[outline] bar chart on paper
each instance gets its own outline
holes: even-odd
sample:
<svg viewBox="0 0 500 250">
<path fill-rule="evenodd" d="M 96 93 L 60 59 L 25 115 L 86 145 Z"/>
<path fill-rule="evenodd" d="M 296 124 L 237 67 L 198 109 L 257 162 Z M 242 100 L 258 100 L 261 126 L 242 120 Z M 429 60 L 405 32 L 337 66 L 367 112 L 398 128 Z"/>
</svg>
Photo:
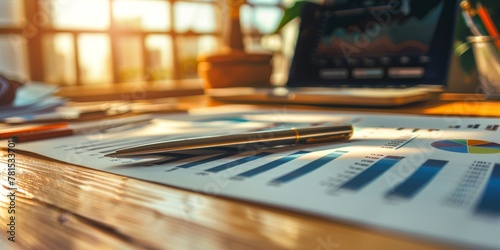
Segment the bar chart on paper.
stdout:
<svg viewBox="0 0 500 250">
<path fill-rule="evenodd" d="M 275 160 L 257 167 L 244 172 L 237 175 L 236 177 L 245 178 L 249 178 L 259 174 L 261 174 L 272 169 L 279 167 L 279 166 L 287 163 L 298 158 L 299 157 L 304 155 L 310 153 L 310 151 L 298 151 L 291 154 L 287 155 Z"/>
<path fill-rule="evenodd" d="M 476 208 L 476 213 L 481 214 L 489 216 L 500 217 L 500 199 L 497 197 L 500 193 L 500 162 L 494 165 L 489 178 L 479 201 Z"/>
<path fill-rule="evenodd" d="M 298 168 L 293 171 L 272 180 L 271 183 L 276 184 L 286 183 L 317 169 L 332 161 L 346 153 L 348 152 L 344 151 L 341 151 L 337 150 L 322 157 L 314 160 Z"/>
<path fill-rule="evenodd" d="M 388 192 L 386 196 L 390 198 L 400 198 L 407 199 L 411 198 L 418 193 L 418 191 L 425 187 L 439 172 L 449 161 L 430 159 L 424 162 L 414 173 L 405 180 L 395 187 L 395 188 Z"/>
<path fill-rule="evenodd" d="M 247 152 L 229 148 L 211 153 L 176 152 L 163 154 L 150 158 L 129 158 L 119 159 L 103 157 L 109 153 L 127 146 L 156 142 L 181 135 L 145 134 L 147 130 L 137 131 L 133 137 L 131 133 L 105 137 L 99 140 L 91 140 L 82 136 L 68 138 L 65 143 L 49 148 L 46 143 L 32 143 L 27 149 L 57 159 L 117 174 L 191 190 L 211 195 L 219 195 L 323 216 L 334 220 L 353 221 L 361 225 L 377 226 L 401 232 L 442 239 L 472 248 L 500 248 L 497 234 L 500 230 L 500 142 L 500 135 L 495 126 L 499 121 L 462 118 L 464 124 L 473 124 L 469 126 L 450 125 L 440 117 L 424 119 L 406 116 L 366 116 L 352 115 L 332 120 L 356 121 L 354 135 L 351 141 L 277 148 L 256 148 Z M 226 119 L 205 118 L 198 121 L 214 122 L 213 130 L 220 130 L 220 126 L 245 125 L 250 116 L 240 120 L 233 115 Z M 169 131 L 164 127 L 158 128 L 152 127 L 147 131 Z M 298 121 L 301 115 L 290 113 Z M 258 120 L 271 120 L 264 117 L 260 115 Z M 160 124 L 166 127 L 171 121 Z M 454 228 L 448 225 L 461 225 Z M 192 133 L 191 127 L 186 132 Z"/>
<path fill-rule="evenodd" d="M 355 191 L 359 190 L 374 180 L 379 177 L 388 170 L 405 157 L 395 156 L 386 156 L 379 160 L 374 164 L 367 169 L 362 172 L 346 182 L 340 186 L 340 189 L 343 189 Z"/>
<path fill-rule="evenodd" d="M 288 183 L 307 175 L 312 172 L 330 163 L 343 155 L 348 153 L 348 151 L 338 150 L 330 151 L 323 155 L 319 156 L 310 151 L 303 150 L 299 150 L 294 152 L 283 154 L 270 152 L 259 152 L 251 155 L 232 153 L 224 153 L 199 159 L 199 156 L 195 156 L 191 161 L 184 156 L 182 158 L 167 160 L 169 163 L 173 163 L 166 172 L 172 173 L 178 170 L 189 170 L 198 175 L 217 174 L 222 172 L 226 175 L 229 174 L 231 180 L 249 180 L 253 178 L 266 179 L 269 185 L 277 186 Z M 300 160 L 301 157 L 306 157 L 309 161 Z M 280 168 L 288 169 L 288 171 L 284 171 Z M 269 173 L 274 171 L 279 173 Z M 186 163 L 182 162 L 189 161 Z"/>
</svg>

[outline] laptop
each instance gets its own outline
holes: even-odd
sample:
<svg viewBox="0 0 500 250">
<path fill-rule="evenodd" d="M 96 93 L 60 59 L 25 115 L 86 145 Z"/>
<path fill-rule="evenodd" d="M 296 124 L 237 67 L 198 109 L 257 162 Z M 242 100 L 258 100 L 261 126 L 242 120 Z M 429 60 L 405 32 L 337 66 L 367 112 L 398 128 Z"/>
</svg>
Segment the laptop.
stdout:
<svg viewBox="0 0 500 250">
<path fill-rule="evenodd" d="M 301 19 L 294 54 L 289 71 L 288 80 L 284 87 L 268 88 L 253 88 L 253 87 L 210 89 L 205 92 L 213 98 L 220 101 L 311 104 L 330 105 L 381 106 L 398 106 L 432 99 L 445 89 L 449 72 L 458 3 L 456 0 L 435 0 L 423 1 L 401 0 L 337 0 L 327 1 L 321 5 L 309 2 L 305 4 L 300 15 Z"/>
</svg>

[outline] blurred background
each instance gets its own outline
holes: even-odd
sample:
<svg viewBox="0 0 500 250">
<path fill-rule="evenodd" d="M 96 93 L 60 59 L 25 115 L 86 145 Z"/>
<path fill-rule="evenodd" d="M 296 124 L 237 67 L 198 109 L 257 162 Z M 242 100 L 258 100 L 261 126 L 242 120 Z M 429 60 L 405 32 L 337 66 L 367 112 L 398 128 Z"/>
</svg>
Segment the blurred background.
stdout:
<svg viewBox="0 0 500 250">
<path fill-rule="evenodd" d="M 93 84 L 186 79 L 198 78 L 196 58 L 200 55 L 215 52 L 223 46 L 229 10 L 229 1 L 246 2 L 240 10 L 242 28 L 246 50 L 264 50 L 273 52 L 273 63 L 274 71 L 271 79 L 274 84 L 281 85 L 286 81 L 289 60 L 292 55 L 298 20 L 293 25 L 288 25 L 278 34 L 272 34 L 281 19 L 284 10 L 297 0 L 83 0 L 0 0 L 0 74 L 20 81 L 29 80 L 43 81 L 55 85 L 88 85 Z M 471 51 L 460 55 L 453 56 L 448 88 L 448 92 L 478 92 L 478 83 Z M 461 18 L 457 16 L 457 44 L 463 43 L 470 34 Z M 489 7 L 494 19 L 498 21 L 499 15 L 495 15 L 500 6 L 500 0 L 483 0 Z"/>
<path fill-rule="evenodd" d="M 91 84 L 197 78 L 196 59 L 199 54 L 217 51 L 222 45 L 228 11 L 228 1 L 224 0 L 0 0 L 0 73 L 19 80 L 29 79 L 43 81 L 56 85 L 86 85 Z M 275 69 L 287 68 L 286 60 L 281 60 L 288 47 L 282 43 L 286 38 L 284 34 L 293 32 L 284 30 L 281 34 L 271 35 L 281 18 L 284 8 L 294 0 L 248 0 L 241 9 L 241 23 L 246 49 L 265 49 L 273 52 L 275 56 L 274 63 Z"/>
</svg>

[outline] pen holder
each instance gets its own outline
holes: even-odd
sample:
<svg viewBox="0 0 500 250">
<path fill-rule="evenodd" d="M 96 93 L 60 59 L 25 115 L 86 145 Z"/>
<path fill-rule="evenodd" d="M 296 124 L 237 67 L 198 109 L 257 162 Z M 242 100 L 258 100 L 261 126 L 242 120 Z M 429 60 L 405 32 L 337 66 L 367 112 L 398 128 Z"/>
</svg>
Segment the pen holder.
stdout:
<svg viewBox="0 0 500 250">
<path fill-rule="evenodd" d="M 481 85 L 483 92 L 488 99 L 500 99 L 500 54 L 498 50 L 495 45 L 495 41 L 492 37 L 486 36 L 474 36 L 468 38 L 468 42 L 472 45 L 472 47 Z"/>
</svg>

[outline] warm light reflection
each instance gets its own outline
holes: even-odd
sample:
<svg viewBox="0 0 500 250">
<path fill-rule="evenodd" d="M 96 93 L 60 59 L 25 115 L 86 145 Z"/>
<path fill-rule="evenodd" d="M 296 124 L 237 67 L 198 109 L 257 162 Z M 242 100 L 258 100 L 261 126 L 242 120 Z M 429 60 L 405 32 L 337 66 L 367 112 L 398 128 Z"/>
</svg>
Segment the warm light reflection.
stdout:
<svg viewBox="0 0 500 250">
<path fill-rule="evenodd" d="M 146 45 L 148 56 L 149 64 L 150 66 L 146 69 L 147 73 L 151 76 L 152 80 L 166 79 L 171 78 L 173 74 L 172 70 L 173 66 L 173 59 L 170 55 L 170 51 L 172 51 L 172 41 L 170 37 L 163 35 L 151 35 L 146 38 Z"/>
<path fill-rule="evenodd" d="M 0 71 L 4 74 L 10 75 L 20 80 L 24 79 L 28 79 L 27 54 L 27 41 L 20 36 L 12 34 L 8 36 L 0 36 Z"/>
<path fill-rule="evenodd" d="M 119 76 L 121 81 L 134 81 L 141 80 L 143 76 L 143 63 L 141 59 L 143 58 L 142 47 L 142 41 L 140 36 L 131 36 L 127 37 L 118 39 L 117 47 L 117 61 L 119 72 Z"/>
<path fill-rule="evenodd" d="M 71 39 L 77 39 L 77 49 L 69 37 L 54 37 L 47 47 L 52 47 L 48 52 L 52 69 L 45 69 L 48 82 L 71 84 L 76 81 L 76 71 L 69 68 L 76 55 L 78 58 L 81 83 L 103 83 L 113 81 L 131 81 L 140 80 L 145 77 L 152 80 L 168 79 L 173 77 L 174 73 L 172 50 L 176 49 L 178 56 L 178 74 L 184 78 L 197 77 L 197 56 L 214 52 L 221 46 L 221 38 L 211 35 L 195 37 L 178 36 L 176 45 L 167 33 L 171 30 L 180 33 L 188 32 L 205 33 L 222 32 L 227 13 L 218 9 L 220 4 L 200 1 L 194 2 L 146 0 L 50 0 L 52 20 L 51 25 L 56 29 L 82 30 L 106 30 L 112 28 L 115 33 L 125 30 L 162 31 L 163 35 L 147 35 L 144 41 L 120 35 L 113 44 L 117 47 L 113 51 L 118 73 L 118 79 L 113 79 L 111 60 L 111 36 L 112 32 L 99 35 L 93 34 L 91 31 L 76 35 Z M 282 13 L 282 9 L 268 6 L 268 4 L 278 4 L 279 0 L 249 0 L 253 4 L 264 4 L 267 6 L 242 7 L 242 24 L 246 31 L 258 31 L 264 33 L 272 33 Z M 282 47 L 278 40 L 270 38 L 259 44 L 259 48 L 270 46 L 272 50 L 277 51 Z M 247 47 L 252 48 L 253 44 L 248 43 Z M 144 52 L 142 42 L 146 43 Z"/>
<path fill-rule="evenodd" d="M 60 28 L 83 29 L 81 28 L 104 29 L 109 27 L 109 1 L 97 0 L 87 0 L 83 1 L 79 0 L 67 0 L 63 1 L 55 1 L 53 5 L 53 27 Z"/>
<path fill-rule="evenodd" d="M 113 14 L 117 24 L 126 28 L 132 28 L 152 30 L 166 30 L 170 28 L 170 21 L 169 17 L 170 5 L 168 2 L 158 1 L 116 0 L 115 0 L 113 6 Z"/>
<path fill-rule="evenodd" d="M 57 34 L 46 38 L 44 50 L 48 53 L 44 57 L 44 61 L 46 65 L 52 65 L 52 67 L 44 67 L 45 73 L 45 80 L 49 82 L 61 83 L 70 84 L 75 83 L 76 79 L 75 69 L 74 64 L 74 57 L 73 38 L 70 34 L 64 33 Z"/>
<path fill-rule="evenodd" d="M 111 82 L 112 77 L 111 74 L 111 69 L 109 49 L 109 38 L 104 35 L 99 35 L 88 34 L 84 35 L 80 35 L 78 39 L 79 44 L 80 44 L 78 53 L 79 53 L 80 70 L 82 77 L 82 81 L 86 83 L 100 83 Z"/>
<path fill-rule="evenodd" d="M 199 37 L 179 37 L 177 45 L 179 49 L 179 54 L 181 69 L 180 69 L 182 76 L 186 78 L 193 77 L 197 77 L 197 73 L 196 69 L 197 63 L 197 59 L 198 55 L 203 54 L 208 54 L 215 51 L 218 48 L 219 40 L 212 36 L 201 36 Z"/>
<path fill-rule="evenodd" d="M 189 30 L 196 32 L 212 32 L 216 31 L 216 26 L 215 22 L 217 21 L 214 7 L 213 5 L 196 3 L 182 2 L 177 2 L 174 7 L 175 29 L 179 32 L 184 32 Z"/>
<path fill-rule="evenodd" d="M 24 5 L 24 1 L 14 0 L 4 0 L 0 1 L 0 26 L 12 26 L 10 25 L 16 26 L 21 25 L 24 19 L 23 12 Z"/>
<path fill-rule="evenodd" d="M 216 38 L 215 40 L 214 37 L 210 36 L 200 36 L 198 40 L 198 50 L 199 54 L 202 54 L 214 52 L 218 47 L 219 44 Z"/>
<path fill-rule="evenodd" d="M 55 37 L 54 42 L 56 53 L 61 54 L 62 54 L 73 49 L 72 43 L 73 43 L 71 36 L 68 34 L 60 34 L 53 37 Z"/>
<path fill-rule="evenodd" d="M 171 39 L 165 36 L 157 35 L 150 35 L 146 40 L 146 45 L 147 49 L 151 51 L 155 51 L 156 50 L 161 51 L 161 55 L 166 53 L 170 50 L 172 45 L 171 43 Z M 158 60 L 158 64 L 166 66 L 171 66 L 172 62 L 171 57 L 163 57 Z"/>
<path fill-rule="evenodd" d="M 301 233 L 300 229 L 301 227 L 299 223 L 295 218 L 291 219 L 284 216 L 277 216 L 273 214 L 261 213 L 255 213 L 255 210 L 251 209 L 245 209 L 245 217 L 251 220 L 258 220 L 259 232 L 262 236 L 267 237 L 271 241 L 280 246 L 287 249 L 294 249 L 301 244 L 297 241 L 300 239 Z"/>
</svg>

